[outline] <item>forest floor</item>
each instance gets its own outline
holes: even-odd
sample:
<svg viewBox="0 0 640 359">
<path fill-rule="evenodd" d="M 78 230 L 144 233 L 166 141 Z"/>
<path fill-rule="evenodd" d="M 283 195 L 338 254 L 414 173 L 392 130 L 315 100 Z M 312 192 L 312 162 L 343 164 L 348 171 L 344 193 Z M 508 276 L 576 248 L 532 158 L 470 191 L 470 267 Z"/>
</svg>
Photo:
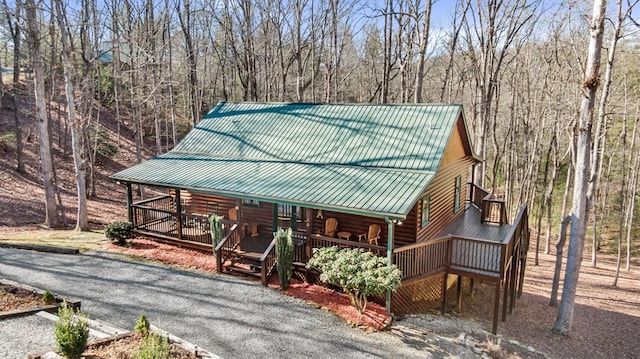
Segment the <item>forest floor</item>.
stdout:
<svg viewBox="0 0 640 359">
<path fill-rule="evenodd" d="M 572 336 L 564 337 L 550 333 L 558 310 L 548 305 L 555 256 L 540 254 L 539 266 L 534 266 L 533 251 L 530 251 L 522 297 L 516 303 L 514 313 L 507 316 L 507 321 L 499 323 L 498 333 L 505 338 L 517 340 L 545 353 L 554 358 L 636 358 L 640 352 L 637 330 L 640 326 L 640 273 L 636 257 L 630 271 L 621 270 L 617 287 L 611 287 L 615 271 L 615 259 L 613 255 L 601 254 L 596 268 L 590 266 L 590 258 L 583 261 L 577 293 Z M 50 236 L 53 231 L 41 228 L 44 218 L 43 190 L 41 180 L 34 119 L 25 112 L 34 104 L 25 103 L 21 105 L 22 126 L 24 137 L 26 174 L 16 173 L 15 142 L 1 140 L 7 133 L 15 130 L 11 102 L 5 95 L 0 108 L 0 239 L 20 237 L 26 240 Z M 129 123 L 122 123 L 119 137 L 113 116 L 106 110 L 101 116 L 100 124 L 110 133 L 110 141 L 119 149 L 114 156 L 98 161 L 95 174 L 95 196 L 90 197 L 88 203 L 89 220 L 93 229 L 100 230 L 109 222 L 126 218 L 124 187 L 109 179 L 110 175 L 137 162 Z M 54 108 L 51 112 L 52 149 L 61 199 L 64 206 L 69 229 L 74 226 L 76 213 L 76 193 L 69 137 L 58 135 L 64 132 L 64 107 Z M 493 285 L 477 283 L 473 297 L 466 297 L 460 315 L 462 319 L 478 323 L 485 329 L 490 330 L 493 305 Z M 420 323 L 413 317 L 406 317 L 405 323 Z M 141 157 L 150 158 L 150 152 L 145 150 Z M 591 253 L 588 245 L 584 253 Z M 526 352 L 516 356 L 527 357 Z M 439 328 L 428 328 L 432 332 Z"/>
</svg>

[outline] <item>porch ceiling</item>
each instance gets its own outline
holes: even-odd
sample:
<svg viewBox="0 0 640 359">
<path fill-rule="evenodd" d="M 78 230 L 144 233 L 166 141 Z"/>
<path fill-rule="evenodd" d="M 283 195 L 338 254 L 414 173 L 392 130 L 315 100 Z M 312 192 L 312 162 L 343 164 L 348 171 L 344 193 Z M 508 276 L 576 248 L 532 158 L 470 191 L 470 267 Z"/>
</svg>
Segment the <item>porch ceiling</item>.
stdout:
<svg viewBox="0 0 640 359">
<path fill-rule="evenodd" d="M 324 209 L 328 209 L 377 217 L 404 218 L 412 208 L 417 196 L 435 173 L 427 171 L 406 171 L 349 166 L 229 159 L 172 151 L 166 154 L 140 164 L 113 175 L 113 179 L 123 182 L 136 183 L 179 188 L 215 194 Z"/>
</svg>

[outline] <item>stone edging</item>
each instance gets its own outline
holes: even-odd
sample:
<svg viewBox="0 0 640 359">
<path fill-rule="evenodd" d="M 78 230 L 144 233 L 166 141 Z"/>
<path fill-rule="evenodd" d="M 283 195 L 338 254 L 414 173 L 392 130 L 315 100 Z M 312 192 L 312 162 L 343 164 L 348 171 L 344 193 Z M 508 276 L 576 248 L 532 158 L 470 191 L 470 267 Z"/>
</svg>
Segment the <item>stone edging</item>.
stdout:
<svg viewBox="0 0 640 359">
<path fill-rule="evenodd" d="M 32 250 L 44 252 L 48 252 L 62 254 L 79 254 L 79 249 L 75 248 L 67 247 L 61 247 L 45 245 L 30 244 L 16 243 L 4 243 L 0 242 L 0 248 L 7 248 L 28 250 Z"/>
<path fill-rule="evenodd" d="M 175 344 L 197 356 L 198 358 L 207 359 L 220 359 L 220 357 L 198 347 L 152 325 L 151 330 L 159 334 L 166 336 L 172 344 Z M 123 333 L 92 341 L 87 344 L 89 345 L 106 345 L 116 340 L 132 336 L 136 334 L 135 332 L 132 331 Z M 27 359 L 63 359 L 53 350 L 48 350 L 43 352 L 31 354 L 28 354 Z"/>
</svg>

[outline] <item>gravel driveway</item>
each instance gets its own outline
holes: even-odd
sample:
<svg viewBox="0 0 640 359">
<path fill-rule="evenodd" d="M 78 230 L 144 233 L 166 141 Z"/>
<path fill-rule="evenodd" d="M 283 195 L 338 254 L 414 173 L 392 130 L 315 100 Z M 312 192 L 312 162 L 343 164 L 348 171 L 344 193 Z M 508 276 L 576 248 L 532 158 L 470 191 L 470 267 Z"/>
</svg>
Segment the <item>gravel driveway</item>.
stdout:
<svg viewBox="0 0 640 359">
<path fill-rule="evenodd" d="M 84 311 L 92 318 L 101 320 L 118 327 L 132 329 L 140 312 L 144 312 L 153 324 L 224 358 L 246 358 L 267 357 L 290 358 L 368 358 L 376 357 L 391 358 L 430 358 L 449 356 L 441 348 L 416 344 L 415 340 L 407 340 L 388 332 L 367 333 L 349 326 L 333 315 L 294 298 L 283 295 L 272 289 L 239 278 L 180 270 L 143 262 L 128 261 L 117 255 L 100 252 L 91 252 L 81 255 L 66 255 L 0 248 L 0 278 L 6 278 L 80 300 Z"/>
</svg>

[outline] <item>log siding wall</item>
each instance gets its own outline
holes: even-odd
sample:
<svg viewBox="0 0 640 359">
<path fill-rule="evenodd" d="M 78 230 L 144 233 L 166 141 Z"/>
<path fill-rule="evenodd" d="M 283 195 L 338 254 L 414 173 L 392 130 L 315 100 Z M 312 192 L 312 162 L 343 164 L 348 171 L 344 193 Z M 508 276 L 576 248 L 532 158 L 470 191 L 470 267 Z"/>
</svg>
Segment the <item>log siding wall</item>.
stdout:
<svg viewBox="0 0 640 359">
<path fill-rule="evenodd" d="M 458 216 L 464 212 L 464 202 L 467 197 L 467 188 L 466 184 L 468 180 L 470 164 L 473 164 L 473 159 L 469 157 L 465 157 L 457 160 L 440 169 L 427 188 L 422 194 L 421 199 L 426 195 L 430 195 L 430 222 L 423 228 L 421 228 L 420 218 L 422 209 L 419 200 L 416 204 L 412 212 L 416 213 L 417 221 L 413 222 L 416 233 L 416 242 L 426 241 L 435 238 L 453 222 Z M 454 212 L 455 186 L 457 176 L 461 176 L 462 180 L 462 185 L 460 199 L 460 208 L 458 212 Z"/>
</svg>

